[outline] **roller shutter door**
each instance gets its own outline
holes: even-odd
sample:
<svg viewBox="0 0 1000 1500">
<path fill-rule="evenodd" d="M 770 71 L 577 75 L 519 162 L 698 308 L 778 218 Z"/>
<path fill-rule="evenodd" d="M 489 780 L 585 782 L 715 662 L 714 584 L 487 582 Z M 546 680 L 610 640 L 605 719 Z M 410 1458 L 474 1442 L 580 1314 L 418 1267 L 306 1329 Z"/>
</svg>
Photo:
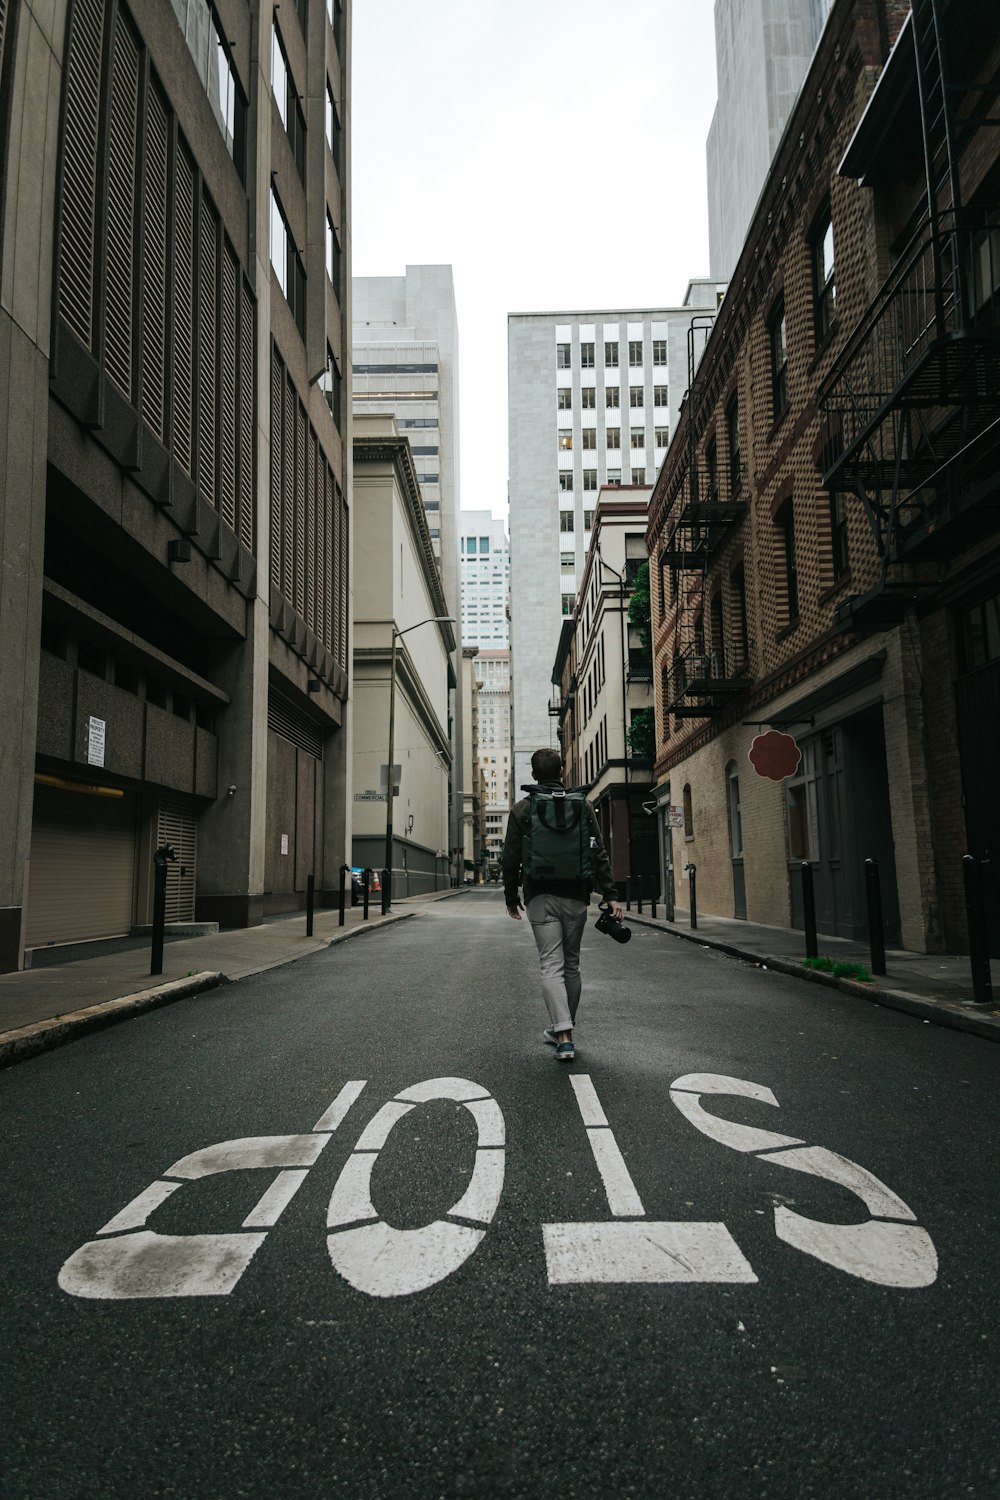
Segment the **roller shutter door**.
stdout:
<svg viewBox="0 0 1000 1500">
<path fill-rule="evenodd" d="M 168 843 L 174 848 L 177 857 L 175 862 L 167 865 L 166 904 L 166 922 L 188 922 L 194 920 L 196 879 L 196 817 L 193 809 L 178 799 L 161 798 L 159 805 L 157 831 L 157 848 Z"/>
<path fill-rule="evenodd" d="M 134 795 L 127 792 L 118 798 L 73 792 L 36 784 L 34 797 L 27 933 L 27 947 L 33 947 L 127 934 L 132 928 L 134 903 L 136 809 Z"/>
</svg>

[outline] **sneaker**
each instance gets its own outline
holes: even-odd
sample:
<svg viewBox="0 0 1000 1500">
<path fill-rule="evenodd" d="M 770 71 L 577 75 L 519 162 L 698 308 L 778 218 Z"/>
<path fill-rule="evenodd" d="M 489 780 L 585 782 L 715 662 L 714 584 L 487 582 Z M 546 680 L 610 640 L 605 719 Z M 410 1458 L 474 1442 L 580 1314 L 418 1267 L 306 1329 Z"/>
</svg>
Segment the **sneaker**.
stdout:
<svg viewBox="0 0 1000 1500">
<path fill-rule="evenodd" d="M 557 1046 L 557 1035 L 554 1029 L 550 1027 L 544 1029 L 542 1034 L 544 1042 L 553 1046 Z"/>
<path fill-rule="evenodd" d="M 555 1056 L 557 1061 L 564 1062 L 572 1062 L 575 1058 L 575 1049 L 572 1041 L 557 1043 Z"/>
</svg>

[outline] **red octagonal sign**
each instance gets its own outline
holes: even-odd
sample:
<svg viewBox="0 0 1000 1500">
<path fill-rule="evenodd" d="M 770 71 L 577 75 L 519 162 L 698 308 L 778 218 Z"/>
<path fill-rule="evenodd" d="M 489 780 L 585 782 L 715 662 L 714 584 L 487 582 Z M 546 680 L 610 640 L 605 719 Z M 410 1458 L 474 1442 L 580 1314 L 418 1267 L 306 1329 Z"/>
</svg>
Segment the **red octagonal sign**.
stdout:
<svg viewBox="0 0 1000 1500">
<path fill-rule="evenodd" d="M 758 775 L 777 782 L 795 774 L 802 759 L 802 753 L 795 739 L 791 736 L 775 730 L 770 730 L 754 738 L 749 754 L 749 759 Z"/>
</svg>

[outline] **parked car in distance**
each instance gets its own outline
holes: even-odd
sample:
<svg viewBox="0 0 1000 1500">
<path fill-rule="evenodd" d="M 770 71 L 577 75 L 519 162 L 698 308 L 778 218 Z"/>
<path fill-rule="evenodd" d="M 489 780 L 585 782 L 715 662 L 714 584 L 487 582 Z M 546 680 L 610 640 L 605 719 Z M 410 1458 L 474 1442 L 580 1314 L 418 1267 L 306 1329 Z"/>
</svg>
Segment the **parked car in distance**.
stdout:
<svg viewBox="0 0 1000 1500">
<path fill-rule="evenodd" d="M 351 906 L 361 904 L 363 899 L 364 867 L 351 867 Z M 377 894 L 381 895 L 381 884 L 379 872 L 370 868 L 369 875 L 369 898 Z"/>
</svg>

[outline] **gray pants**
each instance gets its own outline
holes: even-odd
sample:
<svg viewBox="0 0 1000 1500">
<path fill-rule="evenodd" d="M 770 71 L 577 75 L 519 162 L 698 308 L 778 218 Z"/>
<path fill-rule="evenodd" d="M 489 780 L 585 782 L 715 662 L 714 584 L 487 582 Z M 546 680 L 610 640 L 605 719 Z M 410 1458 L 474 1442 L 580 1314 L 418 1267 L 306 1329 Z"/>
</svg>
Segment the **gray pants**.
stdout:
<svg viewBox="0 0 1000 1500">
<path fill-rule="evenodd" d="M 538 894 L 528 902 L 526 909 L 540 957 L 543 996 L 550 1015 L 552 1029 L 557 1032 L 572 1031 L 581 994 L 580 948 L 587 917 L 588 905 L 578 900 L 547 894 Z"/>
</svg>

